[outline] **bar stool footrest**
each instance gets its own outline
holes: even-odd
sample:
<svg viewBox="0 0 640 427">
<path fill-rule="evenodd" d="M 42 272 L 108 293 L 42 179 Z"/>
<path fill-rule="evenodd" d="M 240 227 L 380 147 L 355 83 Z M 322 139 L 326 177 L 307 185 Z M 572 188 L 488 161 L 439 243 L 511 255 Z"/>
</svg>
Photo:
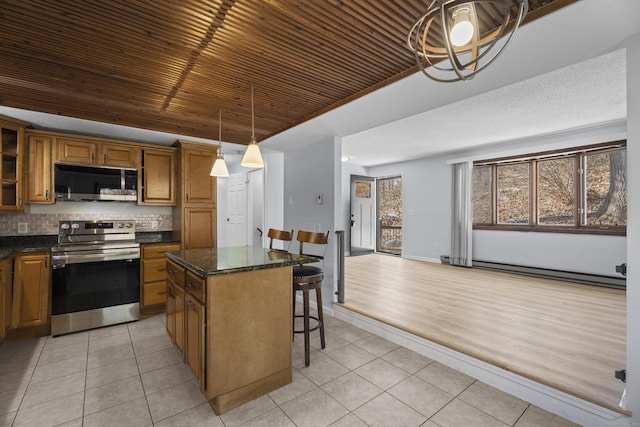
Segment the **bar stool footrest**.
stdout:
<svg viewBox="0 0 640 427">
<path fill-rule="evenodd" d="M 314 319 L 317 323 L 314 327 L 309 329 L 309 332 L 311 332 L 319 329 L 321 325 L 320 324 L 320 320 L 315 316 L 311 316 L 310 314 L 309 319 Z M 303 333 L 306 331 L 303 329 L 301 330 L 295 330 L 292 332 L 297 333 Z M 304 315 L 296 315 L 293 317 L 298 318 L 304 318 Z"/>
</svg>

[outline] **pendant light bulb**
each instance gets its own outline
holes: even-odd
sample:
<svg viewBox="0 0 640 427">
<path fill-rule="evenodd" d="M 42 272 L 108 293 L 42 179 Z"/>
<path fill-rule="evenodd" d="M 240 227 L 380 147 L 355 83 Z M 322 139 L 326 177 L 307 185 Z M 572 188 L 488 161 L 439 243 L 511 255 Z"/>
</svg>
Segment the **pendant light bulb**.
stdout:
<svg viewBox="0 0 640 427">
<path fill-rule="evenodd" d="M 264 168 L 264 163 L 255 137 L 254 114 L 254 104 L 253 87 L 253 83 L 251 86 L 251 106 L 252 128 L 252 134 L 250 142 L 246 150 L 241 163 L 242 167 L 255 168 Z"/>
<path fill-rule="evenodd" d="M 221 127 L 221 110 L 219 110 L 219 140 L 220 146 L 218 150 L 217 157 L 211 169 L 210 176 L 221 177 L 228 177 L 229 173 L 226 164 L 224 160 L 224 155 L 222 151 Z"/>
<path fill-rule="evenodd" d="M 473 25 L 470 21 L 470 11 L 469 7 L 464 6 L 459 8 L 453 13 L 454 25 L 450 32 L 450 40 L 453 45 L 457 47 L 463 46 L 469 43 L 473 37 L 474 31 Z"/>
</svg>

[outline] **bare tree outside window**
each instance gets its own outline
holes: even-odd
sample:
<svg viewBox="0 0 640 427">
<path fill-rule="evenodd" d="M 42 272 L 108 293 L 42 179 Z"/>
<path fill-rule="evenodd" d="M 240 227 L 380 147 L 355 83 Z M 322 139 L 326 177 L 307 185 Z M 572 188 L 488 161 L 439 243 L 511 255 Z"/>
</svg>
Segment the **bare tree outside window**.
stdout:
<svg viewBox="0 0 640 427">
<path fill-rule="evenodd" d="M 378 209 L 379 227 L 378 246 L 378 251 L 394 253 L 400 253 L 402 248 L 402 181 L 401 177 L 392 177 L 388 178 L 382 178 L 377 180 Z"/>
<path fill-rule="evenodd" d="M 608 226 L 626 225 L 627 216 L 626 151 L 622 150 L 618 150 L 601 153 L 585 155 L 586 192 L 587 204 L 587 225 Z"/>
<path fill-rule="evenodd" d="M 478 166 L 473 168 L 472 175 L 472 192 L 473 220 L 474 223 L 485 224 L 490 224 L 492 220 L 492 170 L 491 166 Z"/>
<path fill-rule="evenodd" d="M 538 185 L 537 189 L 538 203 L 538 223 L 545 225 L 575 225 L 575 209 L 576 205 L 575 194 L 575 157 L 569 158 L 543 160 L 537 162 L 538 170 Z"/>
<path fill-rule="evenodd" d="M 498 165 L 497 170 L 497 207 L 498 223 L 503 224 L 529 224 L 530 201 L 529 199 L 530 191 L 529 183 L 530 181 L 530 167 L 529 163 L 520 163 L 516 164 Z"/>
</svg>

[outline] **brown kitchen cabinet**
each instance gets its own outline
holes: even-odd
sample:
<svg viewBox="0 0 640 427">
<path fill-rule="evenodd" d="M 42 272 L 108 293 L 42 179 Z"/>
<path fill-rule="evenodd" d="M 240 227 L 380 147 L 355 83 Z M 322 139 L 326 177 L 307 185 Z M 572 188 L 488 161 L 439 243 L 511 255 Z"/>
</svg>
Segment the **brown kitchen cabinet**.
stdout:
<svg viewBox="0 0 640 427">
<path fill-rule="evenodd" d="M 52 151 L 53 137 L 47 135 L 31 134 L 27 130 L 28 151 L 27 184 L 28 190 L 27 199 L 29 203 L 46 204 L 51 204 L 55 203 L 52 167 L 53 169 L 52 156 Z"/>
<path fill-rule="evenodd" d="M 146 205 L 170 205 L 175 206 L 176 202 L 176 148 L 168 148 L 166 149 L 144 149 L 142 155 L 142 173 L 139 173 L 139 186 L 140 190 L 138 203 Z"/>
<path fill-rule="evenodd" d="M 180 232 L 183 249 L 217 247 L 217 212 L 216 208 L 217 186 L 216 178 L 210 176 L 210 170 L 216 158 L 218 146 L 184 141 L 179 141 L 175 144 L 178 148 L 178 170 L 179 192 L 176 203 L 172 213 L 174 232 Z"/>
<path fill-rule="evenodd" d="M 166 282 L 167 292 L 166 317 L 166 325 L 167 333 L 172 342 L 183 352 L 185 348 L 185 293 L 184 289 L 185 281 L 185 269 L 177 264 L 167 260 L 166 263 L 166 274 L 167 278 Z"/>
<path fill-rule="evenodd" d="M 196 296 L 187 290 L 184 301 L 185 307 L 185 336 L 186 340 L 185 347 L 185 359 L 188 366 L 200 386 L 201 393 L 205 393 L 205 375 L 204 371 L 205 367 L 205 307 L 203 302 L 198 300 Z"/>
<path fill-rule="evenodd" d="M 141 275 L 141 312 L 147 314 L 154 312 L 163 312 L 167 299 L 166 278 L 166 258 L 164 253 L 168 251 L 175 251 L 180 249 L 180 245 L 177 242 L 172 244 L 146 244 L 142 246 Z"/>
<path fill-rule="evenodd" d="M 9 327 L 11 323 L 12 291 L 12 281 L 13 259 L 8 258 L 6 259 L 0 260 L 0 342 L 4 341 Z"/>
<path fill-rule="evenodd" d="M 23 168 L 24 156 L 24 133 L 27 123 L 4 117 L 0 117 L 0 137 L 1 141 L 0 148 L 0 178 L 1 184 L 0 207 L 0 212 L 22 212 L 24 209 Z"/>
<path fill-rule="evenodd" d="M 49 324 L 50 270 L 50 254 L 46 253 L 33 254 L 16 256 L 14 262 L 12 318 L 11 328 L 18 328 L 38 326 L 44 326 Z"/>
<path fill-rule="evenodd" d="M 97 139 L 64 137 L 56 137 L 56 149 L 55 163 L 67 163 L 80 165 L 107 166 L 127 168 L 138 168 L 140 165 L 141 151 L 140 147 L 108 141 L 101 141 Z"/>
</svg>

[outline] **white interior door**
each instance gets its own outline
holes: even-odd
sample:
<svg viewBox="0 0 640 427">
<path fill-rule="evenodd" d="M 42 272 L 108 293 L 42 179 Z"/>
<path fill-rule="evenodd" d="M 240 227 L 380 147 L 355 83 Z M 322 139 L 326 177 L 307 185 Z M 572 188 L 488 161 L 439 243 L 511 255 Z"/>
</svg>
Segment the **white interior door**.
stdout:
<svg viewBox="0 0 640 427">
<path fill-rule="evenodd" d="M 264 197 L 264 169 L 251 170 L 247 175 L 248 181 L 248 237 L 248 244 L 254 246 L 259 247 L 263 247 L 263 232 L 264 228 L 263 223 Z"/>
<path fill-rule="evenodd" d="M 365 252 L 372 252 L 375 247 L 375 187 L 374 178 L 359 176 L 351 176 L 351 236 L 350 243 L 351 249 L 350 254 L 354 255 Z"/>
<path fill-rule="evenodd" d="M 247 177 L 243 174 L 232 174 L 227 179 L 227 242 L 228 246 L 243 246 L 248 244 L 247 239 Z"/>
</svg>

